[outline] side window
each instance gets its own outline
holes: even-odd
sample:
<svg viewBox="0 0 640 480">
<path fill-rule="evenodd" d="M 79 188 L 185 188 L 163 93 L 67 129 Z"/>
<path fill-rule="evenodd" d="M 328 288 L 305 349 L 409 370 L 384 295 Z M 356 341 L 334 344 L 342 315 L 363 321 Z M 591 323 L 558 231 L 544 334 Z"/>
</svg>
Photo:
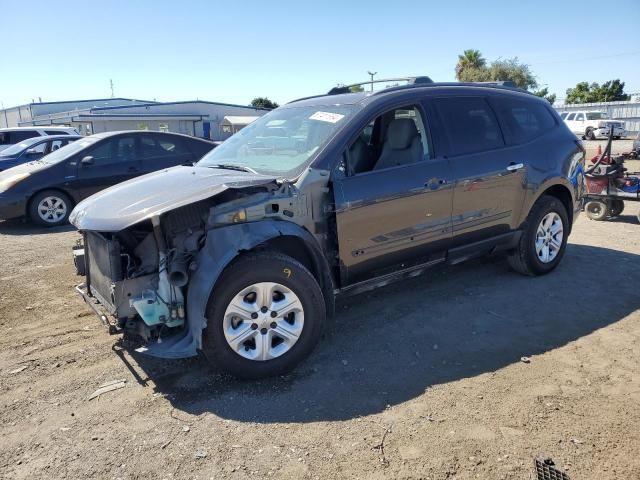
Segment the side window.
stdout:
<svg viewBox="0 0 640 480">
<path fill-rule="evenodd" d="M 113 149 L 115 142 L 114 140 L 108 140 L 103 142 L 96 146 L 92 149 L 85 155 L 92 156 L 95 164 L 105 164 L 114 163 L 115 159 L 114 160 Z"/>
<path fill-rule="evenodd" d="M 421 111 L 415 104 L 391 110 L 379 116 L 366 125 L 345 153 L 345 162 L 340 167 L 348 175 L 353 175 L 405 165 L 413 164 L 430 158 L 430 149 L 424 121 Z"/>
<path fill-rule="evenodd" d="M 51 142 L 51 147 L 50 151 L 52 152 L 59 149 L 60 148 L 68 143 L 68 141 L 64 140 L 55 140 Z"/>
<path fill-rule="evenodd" d="M 495 149 L 504 146 L 502 135 L 494 115 L 485 99 L 480 97 L 452 97 L 448 98 L 437 98 L 434 102 L 443 122 L 443 128 L 448 138 L 452 156 L 470 154 Z"/>
<path fill-rule="evenodd" d="M 22 130 L 16 131 L 9 132 L 9 143 L 14 144 L 19 143 L 27 139 L 39 136 L 38 132 L 34 130 Z"/>
<path fill-rule="evenodd" d="M 567 116 L 568 114 L 567 112 L 563 112 L 561 114 L 560 112 L 560 117 L 563 121 Z"/>
<path fill-rule="evenodd" d="M 135 139 L 132 137 L 121 137 L 116 140 L 116 155 L 117 161 L 126 162 L 135 160 Z"/>
<path fill-rule="evenodd" d="M 45 130 L 45 133 L 48 135 L 67 135 L 70 134 L 66 131 L 62 130 L 58 131 L 54 130 Z"/>
<path fill-rule="evenodd" d="M 35 153 L 42 154 L 45 152 L 47 145 L 48 142 L 41 142 L 29 148 L 29 151 L 31 151 Z"/>
<path fill-rule="evenodd" d="M 567 121 L 571 121 L 574 120 L 576 114 L 574 113 L 570 113 L 566 118 Z"/>
<path fill-rule="evenodd" d="M 584 121 L 584 114 L 582 113 L 578 113 L 576 116 L 575 120 L 578 121 Z"/>
<path fill-rule="evenodd" d="M 162 138 L 158 139 L 159 151 L 164 155 L 178 155 L 189 154 L 191 153 L 186 146 L 185 146 L 180 138 Z"/>
<path fill-rule="evenodd" d="M 505 133 L 509 138 L 509 143 L 514 144 L 518 144 L 525 143 L 538 137 L 555 127 L 555 121 L 552 115 L 544 105 L 536 101 L 525 101 L 515 98 L 510 97 L 494 97 L 490 101 L 502 122 L 505 129 Z"/>
</svg>

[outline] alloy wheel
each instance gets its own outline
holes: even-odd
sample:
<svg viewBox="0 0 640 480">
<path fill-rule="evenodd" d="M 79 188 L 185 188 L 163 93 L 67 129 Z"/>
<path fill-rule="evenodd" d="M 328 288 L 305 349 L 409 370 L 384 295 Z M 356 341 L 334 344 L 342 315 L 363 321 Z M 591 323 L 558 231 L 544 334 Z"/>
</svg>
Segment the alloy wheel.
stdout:
<svg viewBox="0 0 640 480">
<path fill-rule="evenodd" d="M 563 239 L 563 223 L 561 217 L 555 212 L 550 212 L 543 217 L 536 231 L 535 248 L 538 259 L 543 263 L 550 263 L 556 258 L 562 247 Z"/>
<path fill-rule="evenodd" d="M 57 223 L 66 216 L 68 207 L 64 200 L 55 196 L 46 196 L 38 203 L 37 210 L 38 216 L 44 221 L 48 223 Z"/>
</svg>

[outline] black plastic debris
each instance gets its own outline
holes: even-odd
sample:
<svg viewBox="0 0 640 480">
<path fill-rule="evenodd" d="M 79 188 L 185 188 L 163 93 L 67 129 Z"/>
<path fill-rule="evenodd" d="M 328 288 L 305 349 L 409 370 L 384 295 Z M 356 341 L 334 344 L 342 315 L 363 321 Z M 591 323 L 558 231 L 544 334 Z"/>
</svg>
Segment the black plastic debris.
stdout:
<svg viewBox="0 0 640 480">
<path fill-rule="evenodd" d="M 568 474 L 556 468 L 554 461 L 550 458 L 542 459 L 537 457 L 534 462 L 536 472 L 537 476 L 537 480 L 570 480 Z"/>
</svg>

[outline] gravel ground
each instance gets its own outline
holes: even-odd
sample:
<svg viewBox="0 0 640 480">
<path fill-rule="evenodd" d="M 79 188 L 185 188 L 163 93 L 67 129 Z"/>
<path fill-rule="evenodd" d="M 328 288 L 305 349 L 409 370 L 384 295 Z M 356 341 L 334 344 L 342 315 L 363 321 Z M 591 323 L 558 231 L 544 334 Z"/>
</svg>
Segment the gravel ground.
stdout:
<svg viewBox="0 0 640 480">
<path fill-rule="evenodd" d="M 540 455 L 551 457 L 575 479 L 640 479 L 640 290 L 640 227 L 635 217 L 640 204 L 629 204 L 620 219 L 595 223 L 582 216 L 576 222 L 564 260 L 555 272 L 542 278 L 525 278 L 510 272 L 503 258 L 489 258 L 432 271 L 427 275 L 339 303 L 335 325 L 308 361 L 289 376 L 261 382 L 240 382 L 222 375 L 199 358 L 185 361 L 159 361 L 124 350 L 116 338 L 108 335 L 74 292 L 75 277 L 69 251 L 78 235 L 69 228 L 44 231 L 19 222 L 0 222 L 0 327 L 4 333 L 0 339 L 0 478 L 24 479 L 45 478 L 238 478 L 330 478 L 533 479 L 532 460 Z M 89 395 L 104 383 L 123 380 L 123 387 L 89 401 Z"/>
</svg>

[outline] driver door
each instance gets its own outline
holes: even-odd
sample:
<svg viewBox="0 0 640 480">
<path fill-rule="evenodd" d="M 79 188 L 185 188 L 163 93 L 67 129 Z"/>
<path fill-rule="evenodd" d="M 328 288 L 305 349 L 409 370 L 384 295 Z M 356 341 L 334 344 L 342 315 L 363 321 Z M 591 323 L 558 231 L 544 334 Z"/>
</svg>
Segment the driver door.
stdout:
<svg viewBox="0 0 640 480">
<path fill-rule="evenodd" d="M 141 163 L 137 153 L 135 136 L 125 135 L 106 139 L 87 151 L 81 153 L 75 161 L 77 165 L 77 176 L 72 185 L 77 190 L 79 198 L 85 198 L 103 189 L 142 174 Z M 92 158 L 87 161 L 83 161 L 87 156 Z"/>
<path fill-rule="evenodd" d="M 388 111 L 363 128 L 362 132 L 348 148 L 335 176 L 334 190 L 342 285 L 352 284 L 431 261 L 445 250 L 451 239 L 452 175 L 450 164 L 445 158 L 434 155 L 422 107 L 410 105 Z"/>
</svg>

